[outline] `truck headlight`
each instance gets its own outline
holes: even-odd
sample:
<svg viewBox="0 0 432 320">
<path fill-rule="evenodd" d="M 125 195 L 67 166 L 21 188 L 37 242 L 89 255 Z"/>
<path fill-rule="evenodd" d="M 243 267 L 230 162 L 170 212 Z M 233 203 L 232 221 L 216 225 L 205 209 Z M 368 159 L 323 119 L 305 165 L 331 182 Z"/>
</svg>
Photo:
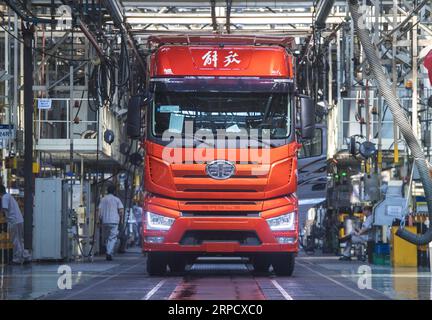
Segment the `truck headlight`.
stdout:
<svg viewBox="0 0 432 320">
<path fill-rule="evenodd" d="M 295 230 L 295 212 L 291 212 L 274 218 L 267 219 L 267 222 L 269 226 L 272 231 L 290 231 Z"/>
<path fill-rule="evenodd" d="M 175 219 L 164 216 L 150 212 L 146 211 L 146 229 L 151 230 L 169 230 L 174 222 L 176 220 Z"/>
</svg>

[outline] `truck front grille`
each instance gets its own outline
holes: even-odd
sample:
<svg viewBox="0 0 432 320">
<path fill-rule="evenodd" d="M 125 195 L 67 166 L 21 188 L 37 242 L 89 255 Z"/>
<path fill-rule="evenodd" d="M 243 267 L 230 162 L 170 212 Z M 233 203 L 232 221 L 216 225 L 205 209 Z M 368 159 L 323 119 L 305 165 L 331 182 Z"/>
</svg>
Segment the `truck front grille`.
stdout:
<svg viewBox="0 0 432 320">
<path fill-rule="evenodd" d="M 229 193 L 252 193 L 257 192 L 257 190 L 247 189 L 185 189 L 184 192 L 206 193 L 222 193 L 220 192 Z"/>
<path fill-rule="evenodd" d="M 182 216 L 185 217 L 259 217 L 260 213 L 256 211 L 184 211 L 186 212 L 182 212 Z"/>
<path fill-rule="evenodd" d="M 255 231 L 224 231 L 202 230 L 191 230 L 185 232 L 185 233 L 180 241 L 180 245 L 200 245 L 206 242 L 235 242 L 246 246 L 259 245 L 262 243 Z"/>
</svg>

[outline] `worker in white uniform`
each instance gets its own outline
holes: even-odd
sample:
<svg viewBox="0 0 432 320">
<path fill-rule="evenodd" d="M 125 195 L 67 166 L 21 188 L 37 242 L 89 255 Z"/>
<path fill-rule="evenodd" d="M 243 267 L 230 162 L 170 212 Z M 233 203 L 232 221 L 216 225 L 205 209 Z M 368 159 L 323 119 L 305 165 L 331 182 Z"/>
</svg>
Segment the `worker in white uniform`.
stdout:
<svg viewBox="0 0 432 320">
<path fill-rule="evenodd" d="M 17 202 L 13 196 L 6 192 L 6 188 L 2 185 L 0 185 L 0 192 L 2 207 L 2 211 L 6 218 L 8 225 L 8 231 L 13 244 L 13 255 L 12 264 L 22 264 L 30 261 L 31 257 L 28 251 L 24 249 L 24 223 L 23 216 L 20 210 L 19 206 Z"/>
<path fill-rule="evenodd" d="M 133 212 L 135 219 L 137 227 L 138 233 L 139 244 L 141 247 L 142 241 L 142 219 L 143 211 L 141 207 L 142 206 L 139 206 L 138 202 L 134 202 L 133 208 Z"/>
<path fill-rule="evenodd" d="M 364 221 L 360 230 L 355 230 L 350 234 L 340 239 L 340 242 L 346 242 L 346 245 L 344 249 L 343 254 L 340 260 L 345 261 L 351 261 L 351 249 L 353 244 L 366 243 L 370 240 L 372 227 L 373 227 L 373 219 L 372 210 L 369 208 L 365 208 L 363 211 L 366 217 L 365 221 Z"/>
<path fill-rule="evenodd" d="M 115 191 L 115 187 L 111 184 L 107 189 L 107 195 L 101 199 L 98 209 L 99 218 L 102 224 L 103 238 L 105 239 L 106 249 L 106 259 L 110 261 L 112 260 L 112 258 L 119 230 L 119 225 L 120 219 L 124 213 L 124 207 L 120 199 L 114 195 Z"/>
</svg>

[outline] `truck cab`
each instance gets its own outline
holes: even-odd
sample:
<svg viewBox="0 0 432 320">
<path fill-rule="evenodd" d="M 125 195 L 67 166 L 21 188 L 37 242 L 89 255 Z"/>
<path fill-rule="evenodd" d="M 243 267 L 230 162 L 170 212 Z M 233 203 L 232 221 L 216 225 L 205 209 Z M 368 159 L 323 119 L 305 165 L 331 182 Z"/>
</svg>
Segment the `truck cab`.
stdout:
<svg viewBox="0 0 432 320">
<path fill-rule="evenodd" d="M 213 36 L 160 36 L 150 38 L 152 53 L 150 60 L 149 83 L 150 98 L 146 111 L 144 203 L 143 251 L 148 254 L 147 270 L 150 275 L 160 275 L 166 272 L 167 266 L 173 271 L 182 271 L 187 263 L 200 256 L 217 256 L 226 255 L 248 257 L 257 271 L 267 271 L 271 264 L 277 275 L 292 275 L 298 243 L 297 154 L 300 146 L 296 138 L 296 110 L 294 58 L 290 51 L 293 38 Z"/>
</svg>

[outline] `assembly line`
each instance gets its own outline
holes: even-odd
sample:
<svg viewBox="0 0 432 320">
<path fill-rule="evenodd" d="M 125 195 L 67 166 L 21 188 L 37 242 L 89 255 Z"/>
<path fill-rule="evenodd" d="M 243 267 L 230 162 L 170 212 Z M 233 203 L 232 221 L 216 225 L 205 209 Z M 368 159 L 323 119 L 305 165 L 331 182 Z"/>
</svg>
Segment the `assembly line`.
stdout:
<svg viewBox="0 0 432 320">
<path fill-rule="evenodd" d="M 103 0 L 2 0 L 0 10 L 0 300 L 153 300 L 176 301 L 165 310 L 168 315 L 221 316 L 240 313 L 262 315 L 262 304 L 215 305 L 215 310 L 198 305 L 183 306 L 179 301 L 350 300 L 431 300 L 432 220 L 432 14 L 431 1 L 361 0 L 266 1 L 218 0 L 199 1 Z"/>
</svg>

